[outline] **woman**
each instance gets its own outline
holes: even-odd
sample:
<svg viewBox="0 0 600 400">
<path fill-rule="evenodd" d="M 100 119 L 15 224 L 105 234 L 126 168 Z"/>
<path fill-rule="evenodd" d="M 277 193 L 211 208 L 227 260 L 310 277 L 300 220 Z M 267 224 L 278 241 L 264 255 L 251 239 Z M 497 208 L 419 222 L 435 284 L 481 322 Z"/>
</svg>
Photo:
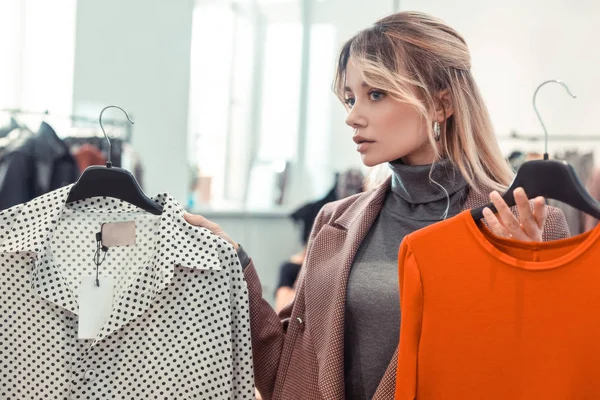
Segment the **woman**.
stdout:
<svg viewBox="0 0 600 400">
<path fill-rule="evenodd" d="M 498 210 L 498 217 L 486 210 L 485 221 L 495 234 L 525 241 L 554 240 L 570 236 L 564 216 L 558 209 L 545 206 L 544 198 L 535 198 L 532 208 L 522 188 L 515 191 L 517 218 L 498 195 L 512 179 L 512 173 L 497 144 L 486 108 L 470 71 L 470 55 L 465 41 L 458 33 L 438 19 L 422 13 L 402 12 L 384 18 L 349 40 L 341 51 L 335 84 L 336 93 L 348 108 L 347 124 L 354 128 L 354 142 L 365 166 L 381 165 L 392 173 L 372 190 L 325 206 L 317 218 L 310 239 L 294 302 L 277 315 L 261 297 L 261 285 L 254 266 L 245 253 L 240 251 L 249 291 L 253 350 L 256 384 L 264 399 L 393 399 L 400 319 L 397 274 L 397 248 L 405 235 L 467 209 L 486 204 L 491 198 Z M 206 227 L 238 247 L 218 226 L 199 216 L 187 216 L 189 223 Z"/>
</svg>

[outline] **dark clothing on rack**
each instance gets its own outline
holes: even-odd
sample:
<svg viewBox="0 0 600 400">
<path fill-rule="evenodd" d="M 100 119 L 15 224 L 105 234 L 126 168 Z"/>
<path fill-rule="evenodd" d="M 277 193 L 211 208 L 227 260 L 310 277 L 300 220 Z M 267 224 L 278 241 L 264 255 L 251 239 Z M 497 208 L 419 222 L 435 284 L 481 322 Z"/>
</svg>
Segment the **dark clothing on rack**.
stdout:
<svg viewBox="0 0 600 400">
<path fill-rule="evenodd" d="M 295 211 L 290 216 L 294 222 L 298 222 L 302 223 L 302 243 L 306 244 L 314 222 L 320 210 L 325 204 L 354 195 L 363 191 L 363 184 L 364 178 L 360 170 L 354 169 L 350 169 L 344 172 L 336 174 L 334 186 L 330 189 L 326 196 L 319 200 L 305 204 Z"/>
<path fill-rule="evenodd" d="M 12 145 L 10 151 L 5 154 L 0 162 L 0 210 L 9 208 L 15 205 L 24 203 L 51 191 L 75 182 L 79 176 L 79 169 L 75 160 L 70 153 L 68 148 L 56 134 L 52 127 L 44 122 L 37 133 L 21 141 Z"/>
<path fill-rule="evenodd" d="M 19 128 L 19 126 L 16 121 L 12 118 L 11 117 L 10 123 L 8 126 L 2 127 L 0 129 L 0 138 L 7 136 L 9 133 L 18 128 Z"/>
<path fill-rule="evenodd" d="M 562 154 L 556 154 L 554 159 L 564 160 L 574 168 L 580 180 L 585 184 L 589 182 L 593 173 L 594 161 L 594 157 L 593 153 L 580 154 L 576 151 L 567 151 Z M 562 210 L 565 215 L 572 236 L 573 235 L 577 235 L 585 232 L 585 217 L 586 215 L 579 210 L 564 203 L 553 200 L 548 200 L 548 204 L 556 207 Z"/>
<path fill-rule="evenodd" d="M 600 201 L 600 168 L 594 168 L 589 179 L 586 183 L 587 188 L 593 198 Z M 588 231 L 596 227 L 599 222 L 598 219 L 594 218 L 592 215 L 584 214 L 584 231 Z"/>
<path fill-rule="evenodd" d="M 288 261 L 281 265 L 280 269 L 279 282 L 278 281 L 277 289 L 284 287 L 294 288 L 295 283 L 302 265 Z"/>
<path fill-rule="evenodd" d="M 315 220 L 318 213 L 325 204 L 338 200 L 336 193 L 337 183 L 330 191 L 329 191 L 325 197 L 317 201 L 309 203 L 301 207 L 291 214 L 291 217 L 293 221 L 302 223 L 302 242 L 306 244 Z"/>
</svg>

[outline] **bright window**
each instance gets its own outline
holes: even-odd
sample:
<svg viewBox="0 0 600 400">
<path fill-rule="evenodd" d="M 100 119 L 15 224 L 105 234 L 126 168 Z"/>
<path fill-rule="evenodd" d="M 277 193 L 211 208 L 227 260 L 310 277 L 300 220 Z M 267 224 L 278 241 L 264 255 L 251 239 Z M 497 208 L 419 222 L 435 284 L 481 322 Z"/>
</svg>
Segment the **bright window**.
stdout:
<svg viewBox="0 0 600 400">
<path fill-rule="evenodd" d="M 239 0 L 231 3 L 216 1 L 199 3 L 196 8 L 193 24 L 190 114 L 193 149 L 190 155 L 197 168 L 198 181 L 194 196 L 196 206 L 207 202 L 218 208 L 272 207 L 280 196 L 278 182 L 284 179 L 280 174 L 288 164 L 315 177 L 305 195 L 311 197 L 322 191 L 324 185 L 330 185 L 330 177 L 323 173 L 323 160 L 327 160 L 327 139 L 331 130 L 330 106 L 332 94 L 330 89 L 334 63 L 336 30 L 331 24 L 307 25 L 310 32 L 308 79 L 302 83 L 303 53 L 303 26 L 300 16 L 301 0 L 269 0 L 253 2 Z M 300 121 L 302 85 L 308 88 L 306 115 L 307 121 Z M 304 143 L 305 160 L 298 160 L 298 143 Z M 299 132 L 299 126 L 306 126 L 306 132 Z M 298 198 L 288 197 L 292 202 Z"/>
<path fill-rule="evenodd" d="M 302 57 L 302 25 L 295 23 L 288 24 L 272 24 L 268 26 L 265 47 L 265 57 L 263 73 L 262 105 L 261 110 L 260 149 L 258 154 L 259 160 L 291 160 L 296 154 L 296 144 L 298 140 L 298 127 Z"/>
<path fill-rule="evenodd" d="M 235 17 L 230 7 L 218 5 L 196 7 L 193 18 L 192 46 L 191 55 L 191 71 L 190 112 L 192 124 L 194 155 L 198 168 L 198 172 L 202 179 L 210 179 L 210 190 L 214 199 L 218 200 L 222 199 L 224 181 L 222 173 L 225 169 L 226 149 L 226 142 L 229 116 L 231 79 L 233 30 Z"/>
<path fill-rule="evenodd" d="M 55 1 L 39 0 L 1 0 L 0 5 L 0 53 L 2 57 L 0 64 L 0 108 L 18 108 L 36 111 L 48 110 L 57 114 L 71 114 L 72 110 L 74 62 L 76 23 L 76 0 L 59 0 Z"/>
</svg>

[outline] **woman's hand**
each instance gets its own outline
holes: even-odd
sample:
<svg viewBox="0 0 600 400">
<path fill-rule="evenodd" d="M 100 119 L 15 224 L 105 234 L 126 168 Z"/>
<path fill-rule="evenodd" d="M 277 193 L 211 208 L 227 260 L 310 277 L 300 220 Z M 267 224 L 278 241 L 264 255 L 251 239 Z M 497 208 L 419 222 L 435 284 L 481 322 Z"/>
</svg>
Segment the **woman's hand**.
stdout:
<svg viewBox="0 0 600 400">
<path fill-rule="evenodd" d="M 209 230 L 214 234 L 222 238 L 233 245 L 234 248 L 237 252 L 239 245 L 234 241 L 231 238 L 219 225 L 211 221 L 200 215 L 196 215 L 190 214 L 186 212 L 184 215 L 185 220 L 192 225 L 205 228 Z"/>
<path fill-rule="evenodd" d="M 488 208 L 484 209 L 483 214 L 490 228 L 494 234 L 501 237 L 510 238 L 522 241 L 534 241 L 541 242 L 543 230 L 547 216 L 547 210 L 544 197 L 537 197 L 534 201 L 533 213 L 531 210 L 529 201 L 524 189 L 518 188 L 514 190 L 514 196 L 519 212 L 519 219 L 516 218 L 499 193 L 495 191 L 490 194 L 490 198 L 499 213 L 496 215 Z"/>
</svg>

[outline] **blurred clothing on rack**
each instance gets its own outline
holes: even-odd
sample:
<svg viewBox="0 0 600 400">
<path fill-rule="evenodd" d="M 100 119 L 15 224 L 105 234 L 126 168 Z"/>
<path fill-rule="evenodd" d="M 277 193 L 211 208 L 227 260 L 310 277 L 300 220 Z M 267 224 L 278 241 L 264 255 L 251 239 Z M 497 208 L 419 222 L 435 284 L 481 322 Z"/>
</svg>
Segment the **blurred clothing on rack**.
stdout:
<svg viewBox="0 0 600 400">
<path fill-rule="evenodd" d="M 73 150 L 73 155 L 77 162 L 79 169 L 81 173 L 87 168 L 91 166 L 101 166 L 105 165 L 107 161 L 100 149 L 93 145 L 86 143 Z"/>
<path fill-rule="evenodd" d="M 306 254 L 306 245 L 315 220 L 319 212 L 324 205 L 330 202 L 338 200 L 360 193 L 364 190 L 364 176 L 359 169 L 349 169 L 342 173 L 337 173 L 335 177 L 335 181 L 334 185 L 323 198 L 316 201 L 307 203 L 296 210 L 290 216 L 294 222 L 300 224 L 302 230 L 301 239 L 304 246 L 300 252 L 291 256 L 290 259 L 280 265 L 278 281 L 275 294 L 276 309 L 280 309 L 291 301 L 295 295 L 295 285 Z"/>
<path fill-rule="evenodd" d="M 348 197 L 355 194 L 363 192 L 364 188 L 364 181 L 365 177 L 359 169 L 349 169 L 341 173 L 336 173 L 335 177 L 335 181 L 333 186 L 324 197 L 316 201 L 307 203 L 296 210 L 290 216 L 293 221 L 302 225 L 302 242 L 306 244 L 314 222 L 318 213 L 325 204 Z"/>
<path fill-rule="evenodd" d="M 362 192 L 364 189 L 364 185 L 365 177 L 359 168 L 351 168 L 342 173 L 337 175 L 337 178 L 335 186 L 337 199 L 343 199 L 352 195 Z"/>
<path fill-rule="evenodd" d="M 111 162 L 114 167 L 121 167 L 124 162 L 127 169 L 133 173 L 140 184 L 143 171 L 139 157 L 128 144 L 131 137 L 131 126 L 126 122 L 123 136 L 111 137 L 111 147 L 100 129 L 85 125 L 91 123 L 96 124 L 98 120 L 75 115 L 67 116 L 54 116 L 46 112 L 40 112 L 11 109 L 1 111 L 9 116 L 0 123 L 0 210 L 29 201 L 48 192 L 75 182 L 83 171 L 89 166 L 106 164 L 107 156 L 111 149 Z M 43 120 L 38 131 L 34 132 L 22 124 L 19 117 L 25 117 L 29 115 L 41 116 Z M 47 119 L 57 120 L 57 126 L 61 126 L 60 137 L 47 121 Z M 105 122 L 103 126 L 124 126 L 120 121 Z M 66 124 L 58 122 L 66 118 L 70 122 Z"/>
<path fill-rule="evenodd" d="M 72 148 L 73 149 L 86 144 L 92 145 L 101 151 L 104 155 L 108 154 L 108 144 L 105 138 L 97 136 L 97 130 L 88 135 L 84 135 L 70 136 L 63 139 L 68 148 Z M 122 167 L 122 156 L 124 143 L 122 139 L 118 138 L 110 138 L 112 148 L 111 153 L 111 162 L 114 167 Z"/>
<path fill-rule="evenodd" d="M 590 193 L 596 200 L 600 201 L 600 167 L 593 170 L 589 179 L 587 183 L 587 188 Z M 586 232 L 594 228 L 598 225 L 599 220 L 590 215 L 586 214 L 584 216 L 584 229 Z"/>
<path fill-rule="evenodd" d="M 130 144 L 124 143 L 122 148 L 121 161 L 121 168 L 125 169 L 131 172 L 134 176 L 141 188 L 144 188 L 144 183 L 143 178 L 144 172 L 140 156 L 133 148 Z"/>
<path fill-rule="evenodd" d="M 594 164 L 594 157 L 593 153 L 588 153 L 582 154 L 576 151 L 567 151 L 563 153 L 556 153 L 554 159 L 563 160 L 572 166 L 582 182 L 585 186 L 589 182 L 592 176 Z M 586 232 L 586 219 L 587 214 L 583 213 L 575 208 L 558 201 L 552 200 L 547 200 L 549 205 L 557 207 L 561 209 L 565 215 L 571 234 L 572 235 L 577 235 Z"/>
<path fill-rule="evenodd" d="M 512 168 L 516 173 L 522 164 L 527 161 L 527 155 L 519 150 L 515 150 L 509 155 L 508 160 L 508 161 Z"/>
<path fill-rule="evenodd" d="M 29 136 L 19 138 L 12 142 L 0 161 L 0 210 L 9 208 L 15 205 L 27 202 L 48 192 L 72 183 L 76 181 L 79 175 L 79 169 L 76 162 L 65 143 L 59 138 L 51 126 L 43 121 L 37 133 Z"/>
<path fill-rule="evenodd" d="M 584 185 L 590 186 L 590 182 L 593 182 L 592 177 L 594 162 L 594 157 L 593 153 L 588 153 L 582 154 L 577 151 L 570 150 L 563 153 L 556 153 L 553 158 L 559 160 L 564 160 L 572 166 Z M 583 233 L 596 225 L 593 218 L 570 206 L 564 203 L 548 199 L 547 204 L 561 209 L 565 215 L 571 234 L 576 235 Z M 543 155 L 538 153 L 525 153 L 515 149 L 508 158 L 508 159 L 515 172 L 519 169 L 522 164 L 527 161 L 543 159 Z M 594 194 L 593 190 L 597 192 L 596 198 L 600 200 L 600 182 L 596 182 L 597 189 L 590 189 L 590 193 Z M 600 181 L 600 172 L 598 179 Z"/>
</svg>

